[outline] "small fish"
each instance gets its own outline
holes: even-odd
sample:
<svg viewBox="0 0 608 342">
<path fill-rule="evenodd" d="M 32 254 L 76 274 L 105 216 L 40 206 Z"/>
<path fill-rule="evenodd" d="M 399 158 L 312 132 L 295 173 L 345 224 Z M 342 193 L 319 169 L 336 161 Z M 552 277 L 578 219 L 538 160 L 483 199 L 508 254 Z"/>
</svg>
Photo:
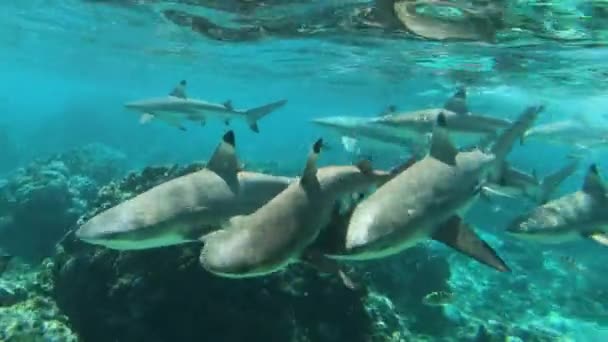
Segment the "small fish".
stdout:
<svg viewBox="0 0 608 342">
<path fill-rule="evenodd" d="M 422 303 L 429 306 L 441 306 L 451 304 L 454 298 L 453 293 L 445 291 L 436 291 L 428 294 L 423 297 Z"/>
<path fill-rule="evenodd" d="M 0 277 L 6 270 L 10 262 L 13 258 L 13 256 L 12 255 L 4 254 L 0 254 Z"/>
<path fill-rule="evenodd" d="M 563 263 L 567 265 L 568 267 L 578 269 L 578 264 L 574 258 L 570 256 L 561 256 L 560 259 Z"/>
</svg>

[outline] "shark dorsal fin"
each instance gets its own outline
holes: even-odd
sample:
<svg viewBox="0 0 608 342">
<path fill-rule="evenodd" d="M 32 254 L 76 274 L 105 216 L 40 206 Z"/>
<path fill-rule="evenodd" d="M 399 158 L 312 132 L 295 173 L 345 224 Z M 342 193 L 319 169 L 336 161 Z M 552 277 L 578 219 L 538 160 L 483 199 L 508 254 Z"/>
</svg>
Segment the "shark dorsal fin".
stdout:
<svg viewBox="0 0 608 342">
<path fill-rule="evenodd" d="M 373 169 L 372 162 L 368 159 L 363 159 L 356 163 L 356 166 L 363 174 L 368 175 L 373 173 Z"/>
<path fill-rule="evenodd" d="M 168 94 L 171 96 L 177 97 L 179 98 L 186 99 L 187 98 L 186 91 L 186 87 L 187 83 L 186 80 L 182 80 L 179 84 L 175 86 L 175 88 Z"/>
<path fill-rule="evenodd" d="M 447 129 L 447 121 L 444 113 L 442 112 L 438 114 L 431 138 L 430 156 L 444 163 L 451 165 L 455 165 L 457 160 L 455 160 L 458 150 L 452 143 L 449 137 Z"/>
<path fill-rule="evenodd" d="M 461 86 L 457 91 L 451 98 L 446 101 L 443 108 L 450 111 L 460 115 L 465 115 L 470 113 L 468 109 L 466 101 L 467 101 L 466 96 L 466 88 Z"/>
<path fill-rule="evenodd" d="M 596 164 L 592 164 L 589 168 L 586 176 L 584 182 L 582 190 L 587 193 L 594 195 L 604 195 L 606 192 L 606 187 L 601 178 L 599 174 L 598 168 Z"/>
<path fill-rule="evenodd" d="M 317 160 L 323 146 L 323 139 L 320 138 L 314 143 L 311 151 L 309 155 L 303 172 L 301 177 L 300 182 L 303 185 L 314 183 L 318 181 L 317 176 Z"/>
<path fill-rule="evenodd" d="M 237 159 L 235 148 L 235 137 L 234 132 L 231 130 L 224 134 L 222 140 L 216 149 L 206 166 L 206 168 L 214 172 L 224 179 L 228 184 L 237 184 L 233 182 L 237 179 L 237 174 L 240 166 Z"/>
<path fill-rule="evenodd" d="M 230 111 L 234 110 L 233 103 L 232 105 L 232 100 L 228 99 L 230 100 L 226 100 L 223 104 L 223 105 L 226 109 Z"/>
</svg>

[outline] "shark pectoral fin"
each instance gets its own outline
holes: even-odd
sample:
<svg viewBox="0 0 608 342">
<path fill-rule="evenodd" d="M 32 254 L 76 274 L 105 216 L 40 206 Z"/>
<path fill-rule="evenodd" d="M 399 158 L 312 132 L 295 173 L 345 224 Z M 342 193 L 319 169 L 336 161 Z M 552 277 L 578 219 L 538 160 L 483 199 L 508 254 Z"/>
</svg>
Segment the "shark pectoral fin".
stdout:
<svg viewBox="0 0 608 342">
<path fill-rule="evenodd" d="M 600 244 L 608 247 L 608 233 L 590 233 L 592 234 L 587 234 L 586 237 Z"/>
<path fill-rule="evenodd" d="M 573 174 L 576 170 L 578 166 L 578 160 L 569 163 L 560 169 L 553 173 L 543 178 L 540 184 L 540 188 L 539 201 L 542 205 L 547 202 L 566 178 Z"/>
<path fill-rule="evenodd" d="M 233 105 L 232 100 L 228 100 L 224 102 L 223 105 L 226 109 L 231 111 L 235 109 L 234 108 Z"/>
<path fill-rule="evenodd" d="M 183 131 L 186 131 L 186 128 L 181 124 L 181 120 L 177 117 L 172 116 L 160 115 L 154 115 L 157 119 L 162 121 Z"/>
<path fill-rule="evenodd" d="M 305 167 L 300 180 L 300 184 L 305 185 L 318 183 L 317 174 L 317 162 L 318 156 L 323 146 L 323 139 L 318 139 L 314 144 L 310 153 L 307 160 Z"/>
<path fill-rule="evenodd" d="M 222 136 L 222 140 L 216 149 L 206 166 L 206 168 L 214 172 L 224 179 L 230 186 L 238 186 L 238 181 L 237 174 L 239 167 L 235 149 L 235 137 L 234 132 L 230 130 Z"/>
<path fill-rule="evenodd" d="M 432 134 L 430 152 L 430 156 L 444 163 L 451 165 L 456 165 L 456 157 L 458 150 L 452 143 L 449 137 L 447 129 L 447 121 L 444 113 L 439 113 L 437 117 L 437 121 Z"/>
<path fill-rule="evenodd" d="M 251 130 L 259 134 L 259 128 L 256 122 L 269 114 L 274 111 L 284 106 L 287 102 L 287 100 L 282 100 L 280 101 L 274 102 L 266 105 L 255 108 L 250 109 L 245 112 L 246 120 Z"/>
<path fill-rule="evenodd" d="M 499 271 L 504 272 L 510 272 L 510 268 L 506 264 L 491 247 L 476 234 L 469 226 L 462 222 L 461 218 L 455 215 L 451 217 L 446 221 L 440 225 L 433 235 L 432 238 L 460 252 L 473 258 L 478 261 Z"/>
<path fill-rule="evenodd" d="M 185 89 L 187 84 L 186 80 L 182 80 L 169 94 L 171 96 L 177 97 L 180 98 L 185 99 L 187 98 Z"/>
<path fill-rule="evenodd" d="M 342 146 L 344 147 L 345 151 L 351 153 L 355 153 L 359 152 L 358 145 L 358 140 L 355 138 L 347 136 L 342 136 L 341 139 Z"/>
<path fill-rule="evenodd" d="M 589 168 L 586 176 L 584 182 L 582 190 L 587 193 L 593 196 L 604 196 L 606 193 L 606 187 L 601 178 L 599 174 L 598 168 L 596 164 L 592 164 Z"/>
<path fill-rule="evenodd" d="M 149 113 L 145 113 L 140 116 L 139 124 L 145 124 L 150 122 L 155 117 L 153 114 Z"/>
</svg>

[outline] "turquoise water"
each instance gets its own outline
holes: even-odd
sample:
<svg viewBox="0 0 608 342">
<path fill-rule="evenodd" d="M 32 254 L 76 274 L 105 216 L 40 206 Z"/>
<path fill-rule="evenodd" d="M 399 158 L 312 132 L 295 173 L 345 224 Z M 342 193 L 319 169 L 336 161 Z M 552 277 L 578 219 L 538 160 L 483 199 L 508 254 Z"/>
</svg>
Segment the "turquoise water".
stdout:
<svg viewBox="0 0 608 342">
<path fill-rule="evenodd" d="M 150 165 L 185 164 L 207 160 L 227 128 L 220 120 L 209 119 L 205 127 L 190 122 L 184 132 L 157 120 L 142 126 L 138 115 L 122 106 L 132 100 L 165 95 L 182 79 L 188 81 L 188 95 L 219 103 L 230 99 L 237 108 L 248 108 L 287 98 L 287 105 L 260 121 L 260 133 L 251 132 L 244 121 L 233 120 L 230 127 L 235 131 L 239 158 L 247 164 L 270 164 L 285 174 L 298 175 L 313 142 L 323 136 L 330 148 L 319 158 L 322 165 L 347 164 L 358 158 L 344 150 L 339 136 L 312 124 L 310 120 L 328 116 L 377 116 L 390 104 L 402 111 L 439 107 L 462 84 L 467 86 L 469 108 L 476 113 L 514 120 L 526 106 L 542 102 L 547 107 L 538 120 L 539 124 L 570 118 L 598 127 L 607 125 L 606 49 L 602 3 L 559 2 L 543 6 L 530 2 L 508 2 L 506 23 L 494 42 L 438 42 L 377 30 L 338 29 L 321 9 L 336 8 L 336 16 L 348 10 L 372 5 L 372 1 L 303 1 L 277 6 L 271 0 L 255 12 L 222 10 L 240 2 L 184 1 L 7 1 L 0 5 L 1 82 L 0 91 L 0 143 L 5 144 L 4 156 L 0 158 L 0 177 L 10 182 L 18 168 L 28 166 L 39 157 L 43 159 L 94 143 L 101 144 L 121 156 L 122 167 L 113 180 Z M 513 327 L 546 331 L 549 340 L 608 341 L 606 278 L 606 247 L 585 240 L 558 246 L 519 241 L 504 234 L 505 224 L 528 207 L 517 201 L 502 201 L 476 204 L 465 216 L 513 269 L 510 275 L 499 274 L 435 243 L 424 243 L 431 256 L 449 260 L 451 289 L 457 300 L 439 312 L 450 320 L 453 330 L 436 334 L 424 332 L 429 340 L 468 340 L 463 331 L 480 324 L 509 326 L 513 339 L 534 340 Z M 164 13 L 172 9 L 206 17 L 225 27 L 237 27 L 238 21 L 273 23 L 290 20 L 308 30 L 316 24 L 318 32 L 296 36 L 269 31 L 261 39 L 249 41 L 218 41 L 170 21 Z M 574 147 L 530 140 L 510 153 L 509 162 L 521 169 L 544 175 L 564 165 Z M 580 189 L 589 163 L 598 163 L 600 171 L 608 169 L 605 150 L 594 148 L 583 152 L 578 170 L 560 186 L 557 197 Z M 401 296 L 409 288 L 391 289 L 377 294 L 394 301 L 394 311 L 406 318 L 401 336 L 418 333 L 410 324 L 417 314 Z M 34 263 L 25 257 L 4 275 L 3 284 L 23 282 L 26 289 L 32 281 L 20 271 L 39 272 L 39 255 Z M 5 234 L 2 249 L 18 244 L 25 250 L 53 242 L 60 237 L 28 236 L 16 240 Z M 375 166 L 387 168 L 398 164 L 408 153 L 392 150 L 371 155 Z M 9 321 L 45 320 L 33 304 L 19 307 L 24 313 L 2 315 Z M 91 341 L 91 331 L 84 332 L 82 323 L 67 320 L 63 324 Z M 389 270 L 397 269 L 403 255 L 391 257 Z M 398 273 L 385 283 L 400 284 Z M 573 258 L 577 270 L 572 269 L 564 257 Z M 66 223 L 65 232 L 75 227 L 72 219 Z M 366 273 L 373 273 L 375 266 L 367 266 Z M 0 341 L 13 339 L 0 334 Z"/>
</svg>

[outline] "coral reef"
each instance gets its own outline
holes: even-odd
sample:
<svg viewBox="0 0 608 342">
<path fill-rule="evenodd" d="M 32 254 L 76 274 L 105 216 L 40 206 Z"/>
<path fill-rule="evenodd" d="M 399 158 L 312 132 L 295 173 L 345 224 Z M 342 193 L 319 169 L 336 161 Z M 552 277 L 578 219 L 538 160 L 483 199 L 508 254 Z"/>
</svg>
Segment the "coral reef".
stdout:
<svg viewBox="0 0 608 342">
<path fill-rule="evenodd" d="M 23 266 L 16 267 L 10 272 L 5 274 L 0 280 L 0 341 L 47 342 L 69 342 L 78 341 L 77 337 L 70 329 L 67 324 L 67 317 L 61 314 L 49 291 L 40 285 L 46 282 L 38 278 L 38 271 Z"/>
<path fill-rule="evenodd" d="M 289 270 L 269 277 L 236 280 L 217 277 L 205 271 L 198 263 L 199 244 L 187 245 L 152 250 L 121 252 L 84 244 L 69 235 L 62 243 L 50 269 L 55 298 L 62 309 L 69 317 L 72 325 L 86 341 L 163 341 L 208 340 L 239 341 L 245 339 L 272 341 L 368 341 L 373 335 L 374 324 L 367 313 L 361 293 L 347 289 L 338 278 L 320 274 L 306 266 L 296 266 Z M 101 189 L 94 208 L 85 218 L 168 179 L 199 169 L 202 165 L 196 164 L 185 168 L 173 167 L 149 167 L 138 173 L 131 173 L 121 181 L 111 183 Z"/>
<path fill-rule="evenodd" d="M 0 187 L 0 241 L 4 249 L 8 252 L 34 262 L 52 254 L 55 243 L 70 229 L 89 206 L 89 201 L 95 198 L 99 187 L 108 181 L 124 172 L 126 159 L 118 153 L 100 145 L 90 145 L 40 160 L 36 160 L 26 167 L 18 169 Z"/>
<path fill-rule="evenodd" d="M 458 341 L 464 339 L 491 341 L 517 337 L 532 341 L 548 341 L 546 332 L 529 327 L 507 326 L 502 319 L 485 322 L 469 311 L 423 304 L 423 299 L 428 293 L 436 291 L 462 291 L 454 277 L 446 254 L 437 252 L 425 245 L 410 249 L 392 258 L 370 262 L 349 264 L 350 273 L 367 286 L 367 291 L 360 292 L 347 289 L 337 277 L 320 274 L 315 270 L 302 265 L 292 266 L 289 270 L 266 277 L 239 280 L 222 278 L 208 273 L 198 264 L 199 244 L 184 245 L 150 250 L 121 252 L 85 244 L 68 235 L 50 264 L 48 276 L 57 303 L 69 318 L 73 328 L 87 341 L 128 340 L 168 341 L 175 340 L 211 340 L 234 341 L 246 339 L 273 341 L 384 341 L 433 340 Z M 184 167 L 149 167 L 138 173 L 131 173 L 121 180 L 112 182 L 100 189 L 98 198 L 91 202 L 91 209 L 81 218 L 81 222 L 110 207 L 167 180 L 203 168 L 201 163 Z M 467 266 L 459 265 L 458 270 L 464 270 Z M 469 286 L 474 292 L 481 289 Z M 488 303 L 480 303 L 488 310 Z"/>
</svg>

